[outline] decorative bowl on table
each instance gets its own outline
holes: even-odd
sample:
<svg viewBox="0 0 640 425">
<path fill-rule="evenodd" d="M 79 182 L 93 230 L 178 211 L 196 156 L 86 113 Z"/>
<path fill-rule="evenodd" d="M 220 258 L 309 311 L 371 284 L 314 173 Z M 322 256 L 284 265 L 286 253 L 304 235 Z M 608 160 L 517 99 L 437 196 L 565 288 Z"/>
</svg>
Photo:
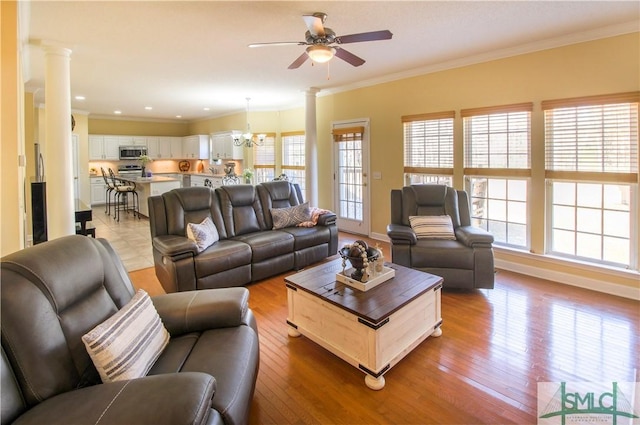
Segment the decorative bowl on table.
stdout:
<svg viewBox="0 0 640 425">
<path fill-rule="evenodd" d="M 368 247 L 365 241 L 357 240 L 352 244 L 348 244 L 339 250 L 339 253 L 343 260 L 342 264 L 343 268 L 343 273 L 346 266 L 346 261 L 348 260 L 354 270 L 351 274 L 351 278 L 358 281 L 363 281 L 363 277 L 369 265 L 379 258 L 380 254 L 379 249 Z"/>
</svg>

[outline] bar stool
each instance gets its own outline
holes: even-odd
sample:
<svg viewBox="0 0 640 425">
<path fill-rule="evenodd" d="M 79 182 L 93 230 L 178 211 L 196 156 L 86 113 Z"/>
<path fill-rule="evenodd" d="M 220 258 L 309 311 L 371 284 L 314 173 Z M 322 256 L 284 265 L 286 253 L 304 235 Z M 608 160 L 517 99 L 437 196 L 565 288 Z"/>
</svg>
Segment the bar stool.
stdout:
<svg viewBox="0 0 640 425">
<path fill-rule="evenodd" d="M 111 196 L 114 190 L 114 186 L 112 182 L 109 182 L 106 172 L 103 167 L 101 167 L 101 171 L 105 184 L 105 200 L 106 198 L 105 214 L 106 214 L 110 215 L 111 201 Z"/>
<path fill-rule="evenodd" d="M 131 210 L 133 211 L 134 219 L 137 214 L 138 219 L 140 219 L 139 206 L 139 199 L 136 190 L 136 186 L 135 182 L 116 178 L 111 168 L 109 168 L 109 173 L 114 185 L 114 217 L 119 223 L 120 216 L 120 212 L 123 208 L 127 214 L 129 210 L 129 198 L 132 202 L 132 206 Z"/>
</svg>

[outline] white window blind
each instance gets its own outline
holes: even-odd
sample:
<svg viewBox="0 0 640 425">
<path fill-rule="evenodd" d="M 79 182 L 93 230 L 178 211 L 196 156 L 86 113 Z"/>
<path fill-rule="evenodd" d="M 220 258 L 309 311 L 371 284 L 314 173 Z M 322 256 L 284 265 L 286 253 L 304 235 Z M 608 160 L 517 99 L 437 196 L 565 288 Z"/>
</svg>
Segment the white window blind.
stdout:
<svg viewBox="0 0 640 425">
<path fill-rule="evenodd" d="M 265 139 L 261 146 L 254 145 L 254 165 L 275 166 L 275 134 L 267 134 Z"/>
<path fill-rule="evenodd" d="M 462 110 L 461 114 L 463 118 L 465 141 L 465 174 L 483 174 L 476 169 L 530 169 L 530 117 L 533 105 L 531 102 L 522 104 Z M 510 175 L 523 175 L 515 173 Z"/>
<path fill-rule="evenodd" d="M 425 173 L 452 174 L 454 156 L 453 131 L 455 111 L 406 116 L 402 117 L 404 129 L 404 173 Z"/>
<path fill-rule="evenodd" d="M 569 178 L 575 180 L 600 180 L 632 183 L 638 181 L 638 100 L 633 101 L 633 96 L 624 94 L 608 96 L 542 102 L 545 112 L 546 174 L 547 178 Z"/>
</svg>

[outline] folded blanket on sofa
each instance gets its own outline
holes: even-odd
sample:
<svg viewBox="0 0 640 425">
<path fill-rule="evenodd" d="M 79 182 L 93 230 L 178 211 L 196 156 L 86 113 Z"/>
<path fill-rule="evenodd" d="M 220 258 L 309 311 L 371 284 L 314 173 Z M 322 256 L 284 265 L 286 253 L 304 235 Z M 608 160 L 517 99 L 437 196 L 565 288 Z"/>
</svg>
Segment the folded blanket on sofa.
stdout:
<svg viewBox="0 0 640 425">
<path fill-rule="evenodd" d="M 298 224 L 297 227 L 313 227 L 317 225 L 318 219 L 321 215 L 332 212 L 329 210 L 327 210 L 315 207 L 310 207 L 311 213 L 311 218 L 309 221 L 305 221 Z"/>
</svg>

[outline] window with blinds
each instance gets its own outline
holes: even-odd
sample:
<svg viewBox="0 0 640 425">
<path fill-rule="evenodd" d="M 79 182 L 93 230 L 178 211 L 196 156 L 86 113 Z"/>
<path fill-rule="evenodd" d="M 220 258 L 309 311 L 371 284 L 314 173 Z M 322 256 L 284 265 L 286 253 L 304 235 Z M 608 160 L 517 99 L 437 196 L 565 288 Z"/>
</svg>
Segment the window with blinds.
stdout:
<svg viewBox="0 0 640 425">
<path fill-rule="evenodd" d="M 255 170 L 254 177 L 254 183 L 259 183 L 267 181 L 272 181 L 275 177 L 275 134 L 270 134 L 265 135 L 267 136 L 261 146 L 254 145 L 254 166 Z"/>
<path fill-rule="evenodd" d="M 290 132 L 282 134 L 282 173 L 286 175 L 289 181 L 299 184 L 304 198 L 306 200 L 305 187 L 305 132 Z"/>
<path fill-rule="evenodd" d="M 545 175 L 548 181 L 547 216 L 548 251 L 556 255 L 571 257 L 584 261 L 621 266 L 637 270 L 639 265 L 635 263 L 638 232 L 637 226 L 638 218 L 638 107 L 640 92 L 545 101 L 541 102 L 545 120 Z"/>
<path fill-rule="evenodd" d="M 525 103 L 516 105 L 462 110 L 464 129 L 465 169 L 470 169 L 464 174 L 474 174 L 473 169 L 491 168 L 496 169 L 530 169 L 530 127 L 532 103 Z"/>
<path fill-rule="evenodd" d="M 474 225 L 483 228 L 493 234 L 496 244 L 524 249 L 529 247 L 528 216 L 527 212 L 530 171 L 531 112 L 533 108 L 532 102 L 519 104 L 461 110 L 461 115 L 463 119 L 465 188 L 470 195 L 471 213 Z"/>
<path fill-rule="evenodd" d="M 588 104 L 597 100 L 583 97 L 583 104 L 579 104 L 576 100 L 544 102 L 546 162 L 547 177 L 568 177 L 576 179 L 591 179 L 595 177 L 593 173 L 615 173 L 617 181 L 637 182 L 638 170 L 638 102 L 626 102 L 624 96 L 619 103 Z M 603 98 L 603 102 L 615 102 L 615 97 Z"/>
<path fill-rule="evenodd" d="M 453 131 L 455 111 L 403 116 L 402 120 L 404 129 L 404 171 L 408 174 L 453 175 L 454 147 L 454 140 Z"/>
</svg>

